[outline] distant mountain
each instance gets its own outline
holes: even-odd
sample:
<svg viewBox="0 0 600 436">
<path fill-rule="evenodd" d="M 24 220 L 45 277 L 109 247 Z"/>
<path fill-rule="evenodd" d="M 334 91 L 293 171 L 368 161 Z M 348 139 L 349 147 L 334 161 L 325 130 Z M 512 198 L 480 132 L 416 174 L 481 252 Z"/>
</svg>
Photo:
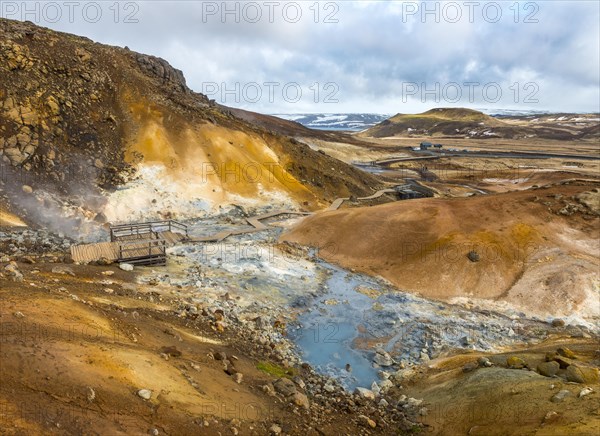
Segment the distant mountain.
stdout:
<svg viewBox="0 0 600 436">
<path fill-rule="evenodd" d="M 390 117 L 385 114 L 373 114 L 349 113 L 347 114 L 275 114 L 274 116 L 299 123 L 311 129 L 330 130 L 362 131 L 374 126 Z"/>
<path fill-rule="evenodd" d="M 383 137 L 401 135 L 463 135 L 477 136 L 473 132 L 486 136 L 491 134 L 491 127 L 501 127 L 503 123 L 481 112 L 469 109 L 457 108 L 436 108 L 420 114 L 398 114 L 386 120 L 364 132 L 363 136 Z"/>
<path fill-rule="evenodd" d="M 487 108 L 477 109 L 485 114 L 495 117 L 521 117 L 539 115 L 544 115 L 551 114 L 551 111 L 538 110 L 524 109 L 509 109 Z"/>
<path fill-rule="evenodd" d="M 494 116 L 487 115 L 483 112 L 462 108 L 436 108 L 420 114 L 398 114 L 360 133 L 361 137 L 425 136 L 438 137 L 487 138 L 502 138 L 521 139 L 534 137 L 557 140 L 566 140 L 594 138 L 598 136 L 598 116 L 594 114 L 560 114 L 536 113 L 529 111 L 495 111 Z"/>
</svg>

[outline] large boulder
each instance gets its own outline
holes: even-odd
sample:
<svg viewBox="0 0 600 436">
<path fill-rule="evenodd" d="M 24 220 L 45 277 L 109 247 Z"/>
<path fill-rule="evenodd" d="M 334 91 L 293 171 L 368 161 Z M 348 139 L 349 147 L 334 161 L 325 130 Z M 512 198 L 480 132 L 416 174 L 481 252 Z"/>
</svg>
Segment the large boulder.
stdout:
<svg viewBox="0 0 600 436">
<path fill-rule="evenodd" d="M 559 363 L 555 361 L 550 361 L 552 362 L 544 362 L 540 363 L 537 367 L 537 371 L 542 375 L 546 376 L 547 377 L 551 377 L 555 376 L 558 372 L 559 371 L 560 367 Z"/>
<path fill-rule="evenodd" d="M 297 391 L 296 386 L 292 380 L 285 378 L 281 378 L 276 380 L 273 384 L 274 387 L 277 392 L 287 397 L 294 395 Z"/>
<path fill-rule="evenodd" d="M 576 365 L 570 365 L 567 369 L 565 373 L 567 380 L 573 382 L 578 383 L 582 383 L 591 384 L 600 382 L 600 377 L 598 368 Z"/>
<path fill-rule="evenodd" d="M 511 356 L 507 358 L 507 366 L 512 369 L 521 369 L 527 366 L 527 363 L 522 359 L 516 356 Z"/>
</svg>

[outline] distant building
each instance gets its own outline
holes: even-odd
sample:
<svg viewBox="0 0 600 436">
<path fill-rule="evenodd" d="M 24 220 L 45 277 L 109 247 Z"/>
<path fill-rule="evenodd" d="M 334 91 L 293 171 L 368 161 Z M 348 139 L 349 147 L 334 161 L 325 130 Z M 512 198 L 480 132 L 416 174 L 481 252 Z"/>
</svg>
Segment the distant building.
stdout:
<svg viewBox="0 0 600 436">
<path fill-rule="evenodd" d="M 420 145 L 420 150 L 426 150 L 431 147 L 433 146 L 433 144 L 429 142 L 421 142 Z"/>
</svg>

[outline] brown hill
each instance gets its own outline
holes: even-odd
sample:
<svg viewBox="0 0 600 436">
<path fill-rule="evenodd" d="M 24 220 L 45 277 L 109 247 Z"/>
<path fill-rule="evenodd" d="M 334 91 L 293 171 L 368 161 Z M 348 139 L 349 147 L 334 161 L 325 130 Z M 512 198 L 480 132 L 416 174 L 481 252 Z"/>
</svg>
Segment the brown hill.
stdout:
<svg viewBox="0 0 600 436">
<path fill-rule="evenodd" d="M 30 220 L 51 224 L 47 217 L 66 208 L 80 220 L 127 220 L 137 210 L 146 217 L 197 213 L 198 203 L 206 210 L 230 203 L 257 205 L 278 201 L 314 209 L 336 197 L 371 192 L 378 180 L 272 130 L 241 119 L 188 88 L 182 73 L 162 59 L 133 52 L 128 49 L 97 44 L 85 38 L 48 30 L 28 23 L 0 19 L 0 160 L 4 176 L 2 190 L 11 209 L 21 215 L 28 214 Z M 40 202 L 44 202 L 44 213 L 38 213 Z M 23 200 L 22 184 L 27 194 Z"/>
<path fill-rule="evenodd" d="M 257 125 L 274 133 L 297 138 L 309 138 L 332 142 L 341 142 L 350 144 L 365 145 L 365 142 L 356 136 L 346 133 L 335 131 L 329 131 L 313 129 L 307 127 L 295 121 L 285 119 L 274 116 L 257 113 L 237 108 L 228 107 L 220 105 L 223 110 L 242 120 L 254 125 Z"/>
<path fill-rule="evenodd" d="M 474 110 L 462 108 L 436 108 L 420 114 L 398 114 L 369 129 L 361 134 L 362 136 L 373 137 L 386 137 L 400 135 L 416 134 L 435 135 L 449 135 L 466 134 L 470 131 L 504 126 L 504 123 L 480 112 Z"/>
<path fill-rule="evenodd" d="M 598 238 L 599 190 L 590 186 L 573 184 L 536 190 L 458 199 L 422 199 L 399 202 L 367 208 L 348 209 L 318 214 L 306 219 L 282 237 L 283 241 L 322 248 L 320 254 L 328 261 L 387 279 L 400 289 L 436 299 L 451 300 L 459 298 L 482 299 L 513 307 L 543 316 L 600 315 L 597 303 L 597 273 L 599 265 Z"/>
<path fill-rule="evenodd" d="M 571 114 L 567 115 L 545 116 L 503 116 L 493 117 L 475 110 L 460 108 L 436 108 L 420 114 L 398 114 L 361 133 L 360 136 L 377 138 L 397 136 L 403 137 L 410 136 L 453 137 L 488 139 L 497 138 L 518 139 L 539 138 L 557 140 L 575 140 L 588 138 L 587 126 L 594 123 L 593 119 L 581 118 L 585 116 Z M 575 119 L 585 121 L 570 124 L 563 122 L 569 119 Z M 593 127 L 597 128 L 597 121 Z"/>
</svg>

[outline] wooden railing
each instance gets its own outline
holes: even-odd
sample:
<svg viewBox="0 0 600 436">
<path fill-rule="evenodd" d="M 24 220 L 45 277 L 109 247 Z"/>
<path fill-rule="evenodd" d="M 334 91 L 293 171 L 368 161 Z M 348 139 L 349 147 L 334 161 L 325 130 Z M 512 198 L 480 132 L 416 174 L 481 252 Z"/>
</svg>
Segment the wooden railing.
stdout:
<svg viewBox="0 0 600 436">
<path fill-rule="evenodd" d="M 148 240 L 143 240 L 123 241 L 119 243 L 118 256 L 118 261 L 121 262 L 140 263 L 149 260 L 158 259 L 162 261 L 166 260 L 166 241 L 163 239 L 152 239 Z"/>
<path fill-rule="evenodd" d="M 186 238 L 188 235 L 188 229 L 187 225 L 181 223 L 173 220 L 166 220 L 164 221 L 159 221 L 139 223 L 135 223 L 110 226 L 110 236 L 112 242 L 122 240 L 131 236 L 137 236 L 138 239 L 158 239 L 158 232 L 168 231 L 185 234 Z M 150 237 L 145 236 L 150 235 Z"/>
</svg>

